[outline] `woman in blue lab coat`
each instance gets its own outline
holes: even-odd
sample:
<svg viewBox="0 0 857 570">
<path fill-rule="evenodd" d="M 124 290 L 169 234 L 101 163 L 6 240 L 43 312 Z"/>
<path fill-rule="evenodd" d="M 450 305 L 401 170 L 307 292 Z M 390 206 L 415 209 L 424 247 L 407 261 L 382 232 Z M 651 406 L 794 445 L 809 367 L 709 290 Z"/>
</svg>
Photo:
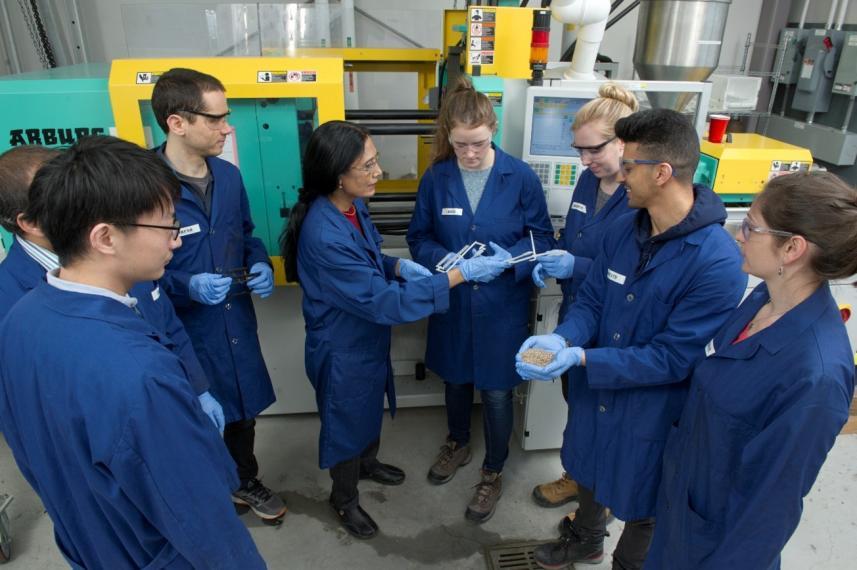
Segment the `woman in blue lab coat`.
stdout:
<svg viewBox="0 0 857 570">
<path fill-rule="evenodd" d="M 599 90 L 599 96 L 580 108 L 571 127 L 574 135 L 574 147 L 579 154 L 582 164 L 587 167 L 577 182 L 567 214 L 564 228 L 560 232 L 556 255 L 543 257 L 533 270 L 532 279 L 537 286 L 544 287 L 545 276 L 557 278 L 562 288 L 563 296 L 558 322 L 562 321 L 599 251 L 605 230 L 614 219 L 629 211 L 625 185 L 618 179 L 622 166 L 623 142 L 616 137 L 614 126 L 616 121 L 637 111 L 639 106 L 633 93 L 616 84 L 606 83 Z M 564 473 L 558 480 L 536 486 L 532 493 L 535 502 L 544 507 L 557 507 L 574 500 L 578 494 L 578 485 Z M 585 375 L 585 370 L 576 367 L 561 375 L 563 397 L 568 400 L 569 375 Z"/>
<path fill-rule="evenodd" d="M 303 314 L 306 324 L 305 367 L 314 388 L 322 424 L 319 443 L 320 468 L 329 468 L 333 485 L 330 501 L 346 530 L 360 539 L 375 536 L 378 526 L 359 505 L 358 480 L 366 477 L 385 485 L 401 484 L 405 476 L 400 468 L 377 461 L 385 393 L 393 414 L 396 405 L 390 355 L 391 326 L 424 318 L 432 313 L 449 309 L 449 289 L 467 280 L 483 280 L 505 269 L 502 261 L 490 256 L 468 260 L 448 273 L 435 275 L 416 263 L 382 254 L 380 236 L 362 199 L 371 197 L 382 173 L 376 149 L 365 128 L 342 121 L 332 121 L 320 126 L 310 138 L 303 163 L 304 184 L 281 240 L 288 280 L 300 282 L 303 293 Z"/>
<path fill-rule="evenodd" d="M 734 568 L 779 569 L 781 551 L 800 521 L 803 497 L 808 493 L 836 437 L 848 417 L 853 392 L 854 363 L 846 332 L 827 281 L 857 273 L 857 191 L 830 173 L 797 173 L 773 179 L 755 200 L 738 235 L 744 259 L 743 270 L 763 280 L 706 346 L 706 357 L 693 372 L 689 397 L 678 425 L 673 427 L 665 448 L 654 538 L 645 568 L 710 569 Z"/>
<path fill-rule="evenodd" d="M 474 241 L 493 244 L 496 254 L 506 258 L 531 250 L 531 232 L 538 253 L 550 249 L 554 242 L 542 186 L 536 174 L 523 162 L 505 153 L 490 141 L 497 129 L 497 121 L 490 100 L 464 81 L 445 95 L 438 122 L 434 161 L 421 180 L 415 208 L 407 237 L 413 259 L 424 266 L 433 267 L 446 255 Z M 472 522 L 483 522 L 491 516 L 502 491 L 501 477 L 513 424 L 512 390 L 521 380 L 515 372 L 514 361 L 516 350 L 527 336 L 533 262 L 523 262 L 512 266 L 489 283 L 459 288 L 451 295 L 449 312 L 432 315 L 429 324 L 426 365 L 444 379 L 448 426 L 448 437 L 427 477 L 434 485 L 448 482 L 459 467 L 471 461 L 470 426 L 474 387 L 481 390 L 486 451 L 479 482 L 465 515 Z"/>
</svg>

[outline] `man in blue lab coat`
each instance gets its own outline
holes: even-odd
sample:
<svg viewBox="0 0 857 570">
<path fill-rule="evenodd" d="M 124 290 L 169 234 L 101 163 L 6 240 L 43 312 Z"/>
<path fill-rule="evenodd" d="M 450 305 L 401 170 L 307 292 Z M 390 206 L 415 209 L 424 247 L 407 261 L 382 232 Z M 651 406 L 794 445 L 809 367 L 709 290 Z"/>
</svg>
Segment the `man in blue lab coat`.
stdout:
<svg viewBox="0 0 857 570">
<path fill-rule="evenodd" d="M 53 523 L 57 544 L 72 568 L 262 568 L 266 567 L 229 500 L 229 492 L 238 486 L 234 465 L 191 388 L 185 366 L 173 350 L 172 341 L 142 317 L 129 293 L 134 283 L 159 279 L 174 250 L 181 245 L 173 203 L 179 192 L 178 182 L 161 161 L 143 149 L 110 136 L 84 139 L 40 169 L 30 190 L 27 218 L 36 218 L 62 264 L 9 311 L 0 328 L 0 425 L 22 473 L 39 495 Z"/>
<path fill-rule="evenodd" d="M 688 374 L 704 354 L 703 347 L 741 299 L 747 280 L 736 243 L 722 227 L 727 215 L 721 200 L 708 188 L 691 183 L 699 155 L 699 140 L 689 120 L 677 112 L 659 109 L 637 113 L 616 122 L 616 134 L 625 144 L 622 176 L 631 208 L 639 209 L 617 219 L 607 230 L 601 251 L 565 318 L 553 334 L 528 338 L 521 351 L 536 346 L 556 353 L 554 361 L 543 368 L 523 363 L 519 352 L 517 368 L 524 378 L 550 380 L 574 365 L 584 368 L 586 374 L 570 376 L 569 415 L 562 450 L 563 467 L 580 485 L 580 505 L 574 519 L 565 525 L 563 539 L 536 548 L 535 558 L 543 568 L 557 568 L 575 561 L 594 563 L 603 558 L 603 538 L 606 533 L 606 506 L 627 523 L 613 556 L 613 569 L 641 569 L 651 540 L 663 449 L 669 426 L 678 419 L 686 396 Z"/>
<path fill-rule="evenodd" d="M 254 453 L 255 417 L 275 401 L 274 391 L 262 354 L 257 333 L 257 322 L 250 293 L 266 298 L 273 290 L 273 271 L 264 244 L 253 235 L 254 225 L 250 215 L 249 202 L 240 173 L 234 165 L 218 158 L 232 129 L 227 120 L 229 113 L 223 84 L 212 76 L 188 69 L 175 68 L 162 75 L 153 89 L 152 106 L 159 125 L 166 134 L 166 143 L 155 151 L 171 167 L 182 184 L 181 197 L 176 204 L 176 213 L 182 224 L 183 247 L 176 252 L 161 281 L 186 328 L 211 385 L 211 392 L 223 406 L 226 422 L 224 441 L 237 465 L 241 486 L 232 496 L 236 504 L 249 507 L 262 519 L 272 521 L 279 519 L 287 512 L 283 500 L 258 480 L 259 467 Z"/>
<path fill-rule="evenodd" d="M 15 236 L 6 258 L 0 264 L 0 321 L 20 298 L 45 280 L 46 272 L 59 268 L 57 255 L 41 230 L 37 219 L 28 219 L 23 212 L 27 209 L 28 189 L 38 168 L 45 162 L 59 155 L 59 151 L 34 145 L 13 148 L 0 156 L 0 224 Z M 157 282 L 149 281 L 135 284 L 129 293 L 138 300 L 137 308 L 145 319 L 173 342 L 174 350 L 185 366 L 191 383 L 203 409 L 222 433 L 224 426 L 224 419 L 221 406 L 208 391 L 209 385 L 189 338 L 168 297 L 162 294 Z"/>
</svg>

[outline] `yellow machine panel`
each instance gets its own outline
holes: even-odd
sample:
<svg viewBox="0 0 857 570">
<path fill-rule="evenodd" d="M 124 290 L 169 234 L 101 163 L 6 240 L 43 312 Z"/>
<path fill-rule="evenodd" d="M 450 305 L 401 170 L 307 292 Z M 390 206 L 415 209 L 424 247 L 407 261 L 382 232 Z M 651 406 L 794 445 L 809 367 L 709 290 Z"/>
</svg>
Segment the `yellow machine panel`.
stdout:
<svg viewBox="0 0 857 570">
<path fill-rule="evenodd" d="M 465 71 L 471 75 L 494 75 L 509 79 L 529 79 L 533 76 L 529 66 L 533 12 L 536 8 L 472 6 L 468 10 L 467 27 L 467 53 Z"/>
<path fill-rule="evenodd" d="M 309 97 L 318 99 L 318 124 L 337 119 L 344 119 L 343 61 L 336 58 L 237 58 L 211 58 L 139 59 L 115 60 L 112 65 L 109 81 L 110 98 L 116 124 L 117 136 L 141 145 L 146 145 L 139 102 L 150 99 L 157 78 L 164 72 L 175 67 L 184 67 L 215 75 L 226 86 L 229 98 Z"/>
<path fill-rule="evenodd" d="M 704 139 L 700 142 L 702 155 L 697 173 L 696 180 L 708 185 L 724 197 L 724 201 L 750 202 L 753 195 L 761 191 L 765 183 L 773 177 L 794 172 L 809 170 L 813 159 L 809 150 L 754 133 L 732 133 L 730 142 L 712 143 Z"/>
</svg>

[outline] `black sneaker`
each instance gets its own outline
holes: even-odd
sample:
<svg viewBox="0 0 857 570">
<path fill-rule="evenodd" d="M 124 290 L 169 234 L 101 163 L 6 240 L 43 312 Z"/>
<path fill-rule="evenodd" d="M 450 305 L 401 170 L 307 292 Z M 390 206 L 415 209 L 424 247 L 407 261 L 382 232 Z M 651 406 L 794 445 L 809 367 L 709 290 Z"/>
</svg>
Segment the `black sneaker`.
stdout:
<svg viewBox="0 0 857 570">
<path fill-rule="evenodd" d="M 260 518 L 266 520 L 273 520 L 278 519 L 284 516 L 287 510 L 286 506 L 283 500 L 269 489 L 262 484 L 259 480 L 254 478 L 242 486 L 232 494 L 232 500 L 235 504 L 248 507 Z"/>
<path fill-rule="evenodd" d="M 589 543 L 581 542 L 574 536 L 564 536 L 559 541 L 540 545 L 534 551 L 534 558 L 540 567 L 549 570 L 559 570 L 567 567 L 572 564 L 599 564 L 604 560 L 603 540 Z"/>
</svg>

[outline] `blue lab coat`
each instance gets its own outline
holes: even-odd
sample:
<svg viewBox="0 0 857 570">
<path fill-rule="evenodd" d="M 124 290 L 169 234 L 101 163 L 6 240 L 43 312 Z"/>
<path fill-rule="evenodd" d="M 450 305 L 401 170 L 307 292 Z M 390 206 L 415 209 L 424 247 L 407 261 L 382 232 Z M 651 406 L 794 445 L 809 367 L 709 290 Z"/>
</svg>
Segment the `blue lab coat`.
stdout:
<svg viewBox="0 0 857 570">
<path fill-rule="evenodd" d="M 560 323 L 563 318 L 584 280 L 601 248 L 601 243 L 607 228 L 611 222 L 620 216 L 630 212 L 625 186 L 621 183 L 597 215 L 595 209 L 600 180 L 588 169 L 583 172 L 576 185 L 565 221 L 565 227 L 561 230 L 558 242 L 558 247 L 569 251 L 575 258 L 572 278 L 559 280 L 563 294 L 563 300 L 559 315 Z"/>
<path fill-rule="evenodd" d="M 421 180 L 414 212 L 407 236 L 411 254 L 415 261 L 432 270 L 448 252 L 455 252 L 473 241 L 489 244 L 491 240 L 515 256 L 532 249 L 528 231 L 533 233 L 536 249 L 540 253 L 553 247 L 554 239 L 543 190 L 539 179 L 527 164 L 505 153 L 495 145 L 495 161 L 475 213 L 471 210 L 456 158 L 452 157 L 429 168 Z M 533 287 L 530 275 L 534 262 L 518 263 L 489 283 L 468 283 L 453 290 L 450 295 L 450 311 L 432 316 L 429 321 L 426 356 L 426 365 L 448 382 L 455 384 L 473 383 L 481 390 L 509 390 L 522 381 L 515 371 L 515 354 L 529 333 L 530 299 Z"/>
<path fill-rule="evenodd" d="M 365 238 L 327 198 L 317 198 L 310 206 L 300 232 L 298 255 L 298 274 L 303 293 L 302 309 L 306 327 L 305 361 L 307 374 L 314 388 L 322 425 L 319 442 L 319 466 L 324 469 L 355 457 L 380 436 L 385 392 L 390 405 L 391 413 L 395 413 L 395 396 L 390 355 L 391 325 L 419 320 L 436 311 L 445 310 L 449 307 L 449 282 L 445 273 L 409 282 L 398 281 L 395 275 L 396 258 L 383 255 L 380 250 L 382 241 L 361 199 L 354 202 Z"/>
<path fill-rule="evenodd" d="M 73 568 L 262 568 L 266 567 L 230 500 L 230 492 L 239 485 L 234 465 L 216 429 L 201 408 L 187 381 L 187 372 L 165 336 L 125 305 L 104 296 L 67 292 L 42 283 L 19 301 L 0 326 L 0 424 L 20 470 L 40 497 L 53 523 L 57 545 Z"/>
<path fill-rule="evenodd" d="M 593 489 L 597 501 L 612 508 L 618 518 L 627 521 L 654 516 L 662 453 L 669 426 L 678 419 L 687 394 L 687 380 L 694 365 L 702 358 L 704 345 L 738 304 L 748 281 L 741 269 L 742 258 L 734 241 L 721 225 L 727 214 L 719 198 L 709 189 L 696 185 L 694 207 L 683 221 L 652 239 L 650 219 L 645 209 L 620 217 L 607 229 L 601 251 L 563 322 L 555 331 L 576 345 L 592 345 L 586 351 L 585 374 L 570 376 L 568 418 L 561 455 L 565 470 L 586 488 Z"/>
<path fill-rule="evenodd" d="M 222 406 L 227 423 L 255 417 L 275 401 L 274 391 L 262 354 L 257 333 L 257 323 L 252 301 L 245 285 L 234 284 L 226 300 L 215 306 L 198 303 L 190 298 L 188 286 L 191 276 L 200 273 L 220 273 L 241 267 L 249 269 L 257 262 L 270 263 L 264 244 L 253 236 L 254 225 L 251 219 L 248 199 L 239 170 L 234 165 L 217 158 L 208 158 L 207 163 L 213 178 L 211 217 L 206 215 L 202 202 L 191 189 L 183 184 L 180 199 L 176 206 L 176 215 L 182 226 L 182 247 L 176 250 L 160 282 L 174 303 L 176 311 L 186 328 L 204 370 L 211 384 L 210 391 Z"/>
<path fill-rule="evenodd" d="M 143 282 L 136 284 L 128 293 L 139 300 L 137 307 L 144 319 L 157 330 L 166 334 L 171 341 L 173 349 L 181 360 L 188 373 L 188 377 L 195 392 L 201 394 L 209 389 L 209 383 L 182 323 L 177 317 L 171 301 L 159 288 L 157 282 Z M 27 254 L 14 239 L 7 256 L 0 265 L 0 321 L 6 315 L 14 304 L 29 291 L 45 281 L 45 269 Z"/>
<path fill-rule="evenodd" d="M 766 285 L 762 282 L 729 319 L 706 348 L 707 358 L 697 366 L 691 380 L 689 397 L 677 427 L 672 427 L 664 453 L 663 478 L 659 493 L 656 529 L 646 568 L 703 569 L 734 568 L 779 569 L 781 551 L 801 520 L 802 499 L 810 490 L 834 440 L 848 418 L 854 387 L 853 354 L 835 301 L 826 284 L 767 328 L 736 344 L 731 344 L 769 297 Z"/>
</svg>

